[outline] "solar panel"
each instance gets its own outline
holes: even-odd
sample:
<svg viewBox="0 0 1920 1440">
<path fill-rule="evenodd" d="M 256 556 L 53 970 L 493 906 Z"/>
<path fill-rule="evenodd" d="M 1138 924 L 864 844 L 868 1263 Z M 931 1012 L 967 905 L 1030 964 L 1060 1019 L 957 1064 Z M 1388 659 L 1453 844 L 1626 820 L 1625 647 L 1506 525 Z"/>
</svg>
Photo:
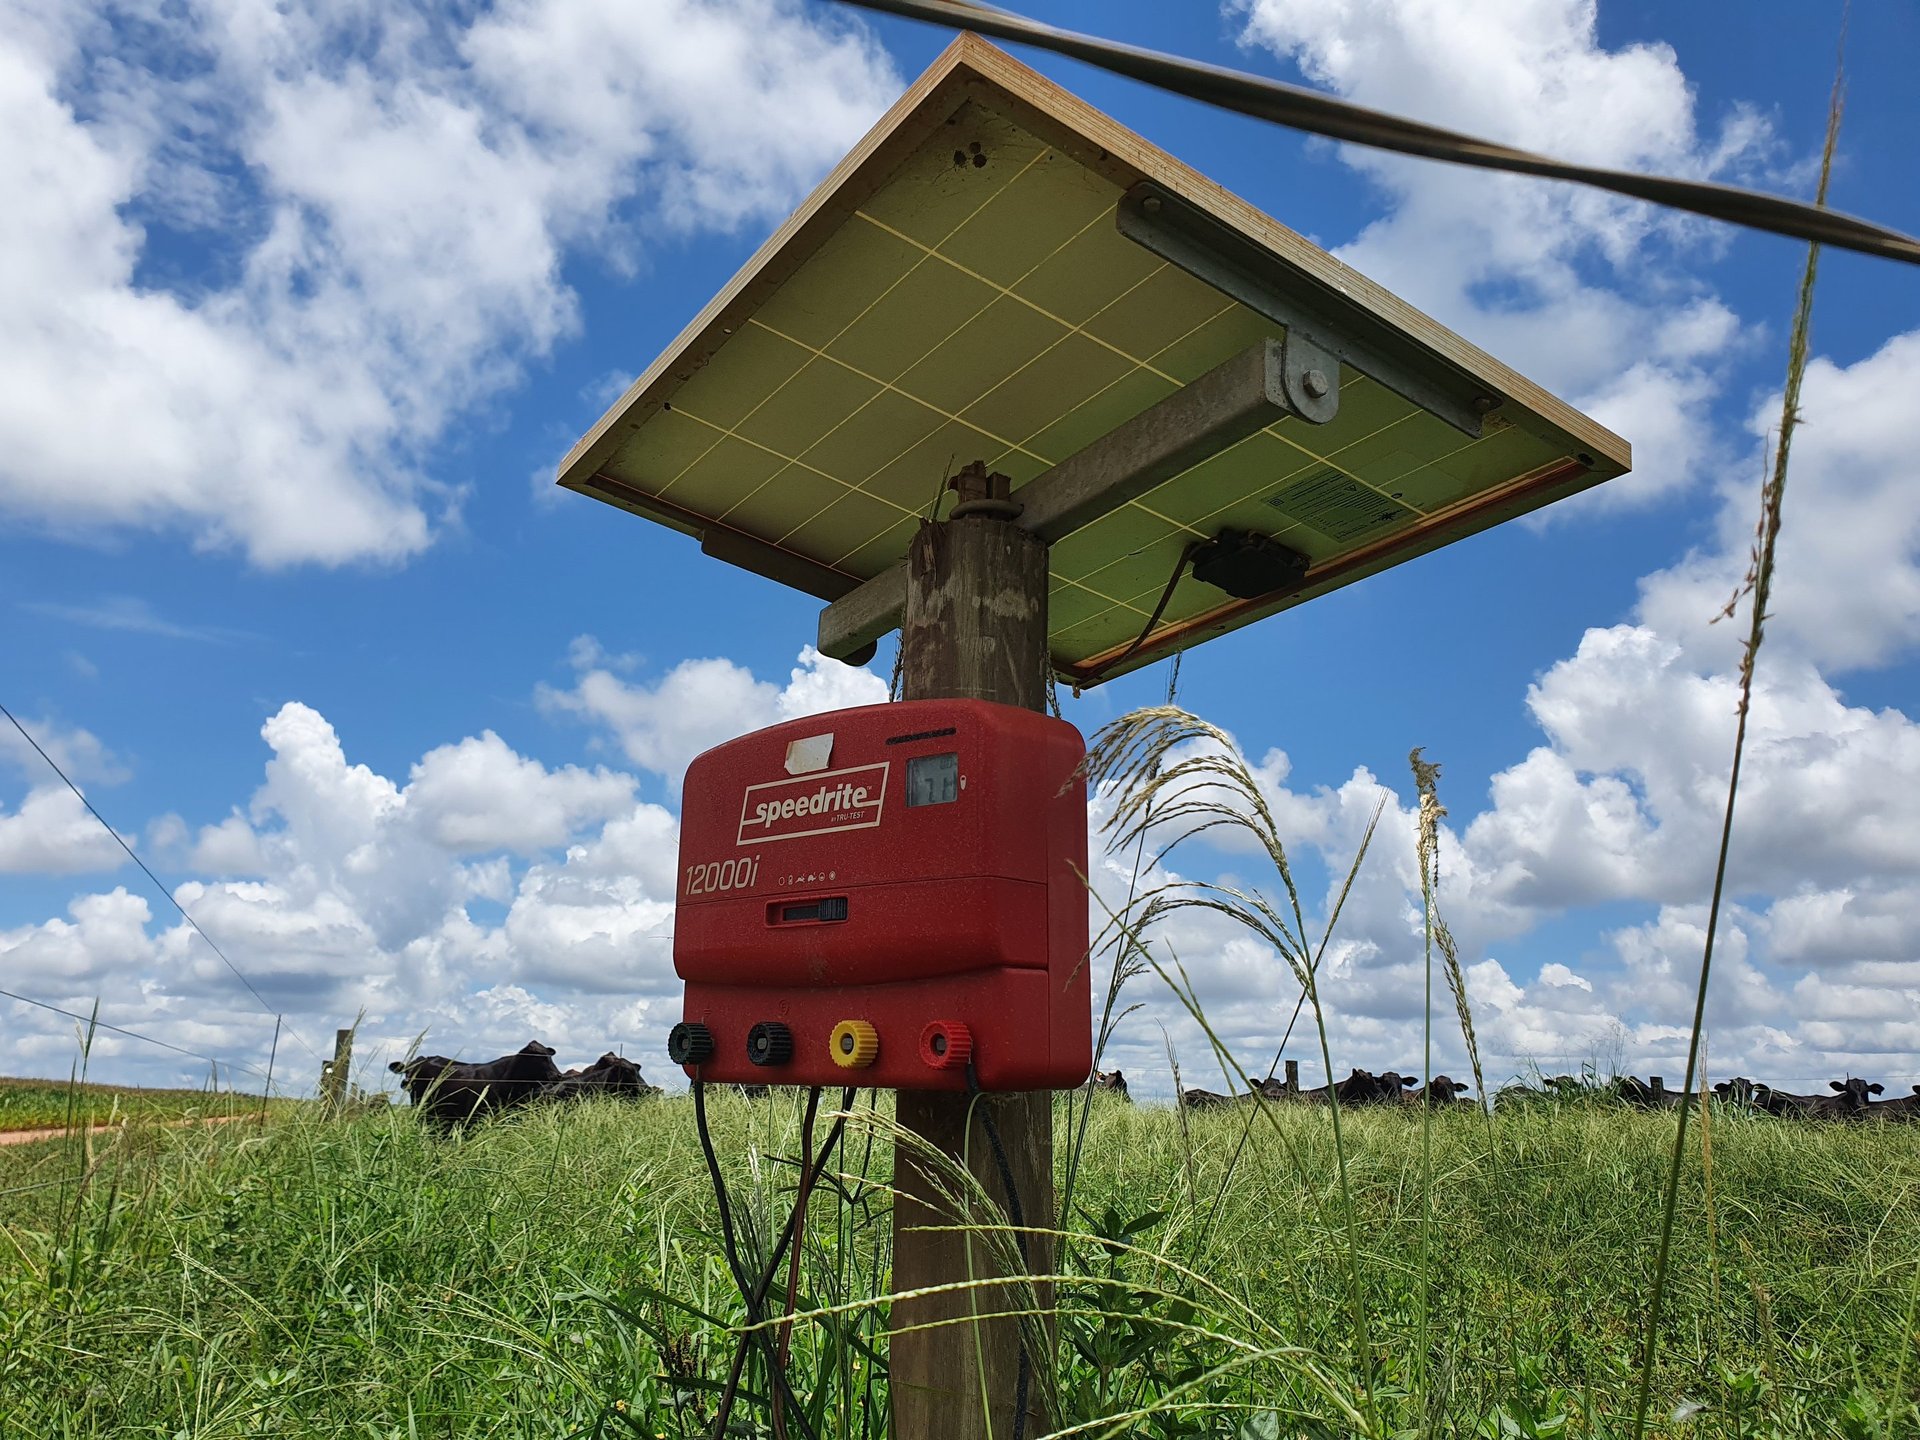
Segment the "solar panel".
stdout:
<svg viewBox="0 0 1920 1440">
<path fill-rule="evenodd" d="M 961 36 L 566 457 L 559 483 L 700 537 L 709 552 L 826 599 L 881 590 L 951 473 L 978 459 L 1022 489 L 1157 406 L 1168 414 L 1210 373 L 1289 342 L 1326 357 L 1327 421 L 1281 407 L 1085 523 L 1050 540 L 1050 655 L 1063 679 L 1090 685 L 1627 471 L 1627 443 L 985 41 Z M 1309 563 L 1274 592 L 1240 599 L 1192 577 L 1179 583 L 1149 641 L 1130 652 L 1184 551 L 1227 528 L 1272 537 Z"/>
</svg>

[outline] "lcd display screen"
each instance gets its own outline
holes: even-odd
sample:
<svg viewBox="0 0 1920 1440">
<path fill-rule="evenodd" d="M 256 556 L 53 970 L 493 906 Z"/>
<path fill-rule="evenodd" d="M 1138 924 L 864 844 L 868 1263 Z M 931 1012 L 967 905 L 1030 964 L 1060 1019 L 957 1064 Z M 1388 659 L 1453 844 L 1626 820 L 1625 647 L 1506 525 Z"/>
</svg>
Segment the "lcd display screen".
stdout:
<svg viewBox="0 0 1920 1440">
<path fill-rule="evenodd" d="M 950 752 L 909 758 L 906 769 L 907 805 L 911 807 L 954 802 L 958 793 L 958 754 Z"/>
</svg>

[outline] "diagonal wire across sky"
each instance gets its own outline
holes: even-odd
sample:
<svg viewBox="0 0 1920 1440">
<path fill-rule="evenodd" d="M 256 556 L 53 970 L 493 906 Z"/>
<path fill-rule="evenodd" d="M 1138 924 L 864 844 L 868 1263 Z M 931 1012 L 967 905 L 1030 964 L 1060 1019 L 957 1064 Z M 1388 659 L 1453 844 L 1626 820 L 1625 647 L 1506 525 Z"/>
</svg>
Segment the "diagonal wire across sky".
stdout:
<svg viewBox="0 0 1920 1440">
<path fill-rule="evenodd" d="M 1376 110 L 1300 86 L 1062 29 L 970 0 L 836 0 L 842 4 L 1031 45 L 1221 108 L 1285 127 L 1349 143 L 1432 160 L 1580 184 L 1738 226 L 1912 264 L 1920 264 L 1920 240 L 1876 223 L 1803 201 L 1718 183 L 1577 164 Z"/>
<path fill-rule="evenodd" d="M 92 1030 L 104 1030 L 218 1066 L 224 1065 L 232 1069 L 243 1069 L 271 1079 L 270 1073 L 248 1063 L 209 1055 L 114 1024 L 5 989 L 0 989 L 0 997 L 39 1008 L 80 1022 Z"/>
<path fill-rule="evenodd" d="M 253 983 L 202 928 L 171 891 L 155 874 L 12 712 L 0 703 L 0 715 L 5 717 L 137 866 L 261 1006 L 264 1012 L 284 1022 L 284 1017 L 265 998 Z M 321 1058 L 295 1027 L 287 1023 L 286 1028 L 296 1041 L 318 1062 Z"/>
</svg>

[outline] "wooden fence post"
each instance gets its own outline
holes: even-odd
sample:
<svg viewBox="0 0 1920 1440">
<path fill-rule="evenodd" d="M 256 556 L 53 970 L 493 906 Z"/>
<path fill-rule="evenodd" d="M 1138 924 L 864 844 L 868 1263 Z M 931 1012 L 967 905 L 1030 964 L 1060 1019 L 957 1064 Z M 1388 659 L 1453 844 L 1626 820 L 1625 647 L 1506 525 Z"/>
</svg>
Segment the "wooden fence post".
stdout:
<svg viewBox="0 0 1920 1440">
<path fill-rule="evenodd" d="M 340 1115 L 349 1096 L 349 1084 L 354 1028 L 336 1030 L 334 1055 L 331 1061 L 323 1062 L 321 1084 L 321 1096 L 325 1112 L 330 1115 Z"/>
<path fill-rule="evenodd" d="M 973 464 L 954 482 L 962 498 L 951 521 L 924 523 L 909 547 L 907 596 L 901 631 L 903 691 L 907 699 L 968 698 L 1045 710 L 1048 568 L 1046 544 L 1010 519 L 1006 479 Z M 951 1292 L 895 1303 L 889 1356 L 894 1440 L 989 1440 L 1012 1433 L 1022 1326 L 1004 1313 L 1017 1308 L 1021 1292 L 1009 1285 Z M 955 1223 L 924 1165 L 903 1145 L 896 1149 L 892 1287 L 895 1293 L 967 1279 L 967 1236 L 918 1228 Z M 1027 1226 L 1051 1227 L 1054 1222 L 1052 1094 L 1037 1091 L 984 1097 L 979 1106 L 992 1106 Z M 896 1105 L 899 1124 L 959 1166 L 970 1152 L 971 1173 L 1005 1207 L 1007 1200 L 991 1148 L 977 1118 L 971 1146 L 965 1146 L 969 1098 L 964 1093 L 901 1091 Z M 1025 1435 L 1038 1436 L 1050 1427 L 1044 1404 L 1054 1331 L 1050 1314 L 1042 1314 L 1047 1352 L 1032 1355 Z M 1034 1275 L 1053 1272 L 1055 1247 L 1051 1235 L 1027 1236 L 1027 1263 Z M 973 1274 L 998 1275 L 988 1241 L 972 1239 Z M 1038 1304 L 1050 1312 L 1052 1286 L 1036 1284 Z M 930 1329 L 902 1330 L 943 1320 L 956 1321 Z"/>
<path fill-rule="evenodd" d="M 1297 1097 L 1299 1093 L 1299 1061 L 1289 1058 L 1285 1063 L 1285 1087 L 1286 1093 L 1289 1098 Z"/>
</svg>

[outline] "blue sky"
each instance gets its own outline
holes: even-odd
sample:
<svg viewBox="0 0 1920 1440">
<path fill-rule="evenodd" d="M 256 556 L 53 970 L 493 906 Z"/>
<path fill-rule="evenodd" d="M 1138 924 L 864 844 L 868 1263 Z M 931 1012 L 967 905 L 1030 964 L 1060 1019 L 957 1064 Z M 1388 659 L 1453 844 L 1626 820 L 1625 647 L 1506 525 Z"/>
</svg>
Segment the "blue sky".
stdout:
<svg viewBox="0 0 1920 1440">
<path fill-rule="evenodd" d="M 666 952 L 677 767 L 744 724 L 875 697 L 882 681 L 802 657 L 817 604 L 704 559 L 688 540 L 551 486 L 556 460 L 948 38 L 817 3 L 711 0 L 343 15 L 321 7 L 189 4 L 161 21 L 54 1 L 17 8 L 0 41 L 0 111 L 23 143 L 0 166 L 16 214 L 1 238 L 0 698 L 58 753 L 131 842 L 313 1045 L 365 1006 L 370 1044 L 494 1052 L 541 1033 L 579 1061 L 617 1041 L 650 1060 L 674 1014 Z M 1740 575 L 1802 249 L 1566 190 L 1358 154 L 1225 116 L 1043 54 L 1021 57 L 1632 439 L 1636 474 L 1537 523 L 1513 524 L 1190 654 L 1179 699 L 1233 733 L 1263 768 L 1316 888 L 1386 785 L 1390 813 L 1333 961 L 1336 1061 L 1411 1069 L 1419 1037 L 1407 750 L 1427 746 L 1452 812 L 1447 896 L 1496 1072 L 1597 1060 L 1676 1074 L 1732 728 L 1730 627 L 1704 624 Z M 1804 1089 L 1851 1068 L 1887 1080 L 1920 1071 L 1920 829 L 1904 797 L 1920 778 L 1914 638 L 1920 613 L 1920 275 L 1889 263 L 1829 253 L 1744 811 L 1709 1060 Z M 1784 2 L 1728 9 L 1514 0 L 1461 9 L 1419 0 L 1247 1 L 1219 8 L 1057 3 L 1032 12 L 1057 23 L 1322 86 L 1373 104 L 1578 158 L 1810 193 L 1838 35 Z M 18 747 L 0 746 L 0 985 L 243 1063 L 261 1063 L 272 1023 Z M 1920 233 L 1914 11 L 1885 5 L 1854 12 L 1835 205 Z M 1272 959 L 1202 926 L 1172 936 L 1235 1045 L 1268 1052 L 1294 992 Z M 66 1073 L 73 1027 L 32 1008 L 0 1002 L 11 1070 Z M 1163 1020 L 1186 1051 L 1196 1039 L 1147 991 L 1114 1057 L 1164 1078 Z M 1084 731 L 1165 691 L 1155 669 L 1069 703 Z M 195 1072 L 177 1055 L 115 1040 L 95 1071 L 153 1080 Z M 1173 862 L 1188 877 L 1234 872 L 1247 857 L 1194 852 Z"/>
</svg>

